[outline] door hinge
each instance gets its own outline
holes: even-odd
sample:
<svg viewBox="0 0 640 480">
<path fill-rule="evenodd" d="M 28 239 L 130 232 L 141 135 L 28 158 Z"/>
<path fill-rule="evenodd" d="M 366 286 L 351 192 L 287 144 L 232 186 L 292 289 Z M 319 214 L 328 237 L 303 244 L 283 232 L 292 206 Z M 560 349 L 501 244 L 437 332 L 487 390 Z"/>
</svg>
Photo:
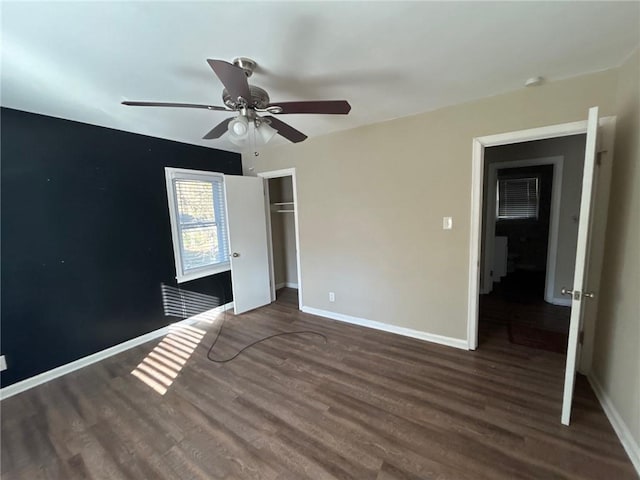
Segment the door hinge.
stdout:
<svg viewBox="0 0 640 480">
<path fill-rule="evenodd" d="M 580 345 L 582 345 L 584 341 L 584 331 L 580 331 L 578 337 L 578 341 Z"/>
<path fill-rule="evenodd" d="M 597 166 L 601 166 L 602 162 L 602 155 L 604 152 L 605 151 L 601 151 L 597 152 L 596 160 L 596 164 Z"/>
</svg>

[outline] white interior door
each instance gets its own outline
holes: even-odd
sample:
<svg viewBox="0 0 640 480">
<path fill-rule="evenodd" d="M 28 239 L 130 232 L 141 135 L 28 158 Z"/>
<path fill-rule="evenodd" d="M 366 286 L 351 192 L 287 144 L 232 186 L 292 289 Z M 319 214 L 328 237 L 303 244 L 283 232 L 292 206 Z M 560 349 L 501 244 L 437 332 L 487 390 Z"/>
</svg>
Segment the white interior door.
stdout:
<svg viewBox="0 0 640 480">
<path fill-rule="evenodd" d="M 225 176 L 225 188 L 229 243 L 231 255 L 231 265 L 232 285 L 234 300 L 234 313 L 239 314 L 270 303 L 271 297 L 269 275 L 269 267 L 263 183 L 263 178 L 239 176 Z"/>
<path fill-rule="evenodd" d="M 569 426 L 579 349 L 579 339 L 584 313 L 585 301 L 589 301 L 594 297 L 594 293 L 589 291 L 587 274 L 592 222 L 592 205 L 596 188 L 596 163 L 598 136 L 598 107 L 594 107 L 589 110 L 586 140 L 586 145 L 577 242 L 574 280 L 572 289 L 563 289 L 563 293 L 571 294 L 572 299 L 565 376 L 561 422 Z"/>
</svg>

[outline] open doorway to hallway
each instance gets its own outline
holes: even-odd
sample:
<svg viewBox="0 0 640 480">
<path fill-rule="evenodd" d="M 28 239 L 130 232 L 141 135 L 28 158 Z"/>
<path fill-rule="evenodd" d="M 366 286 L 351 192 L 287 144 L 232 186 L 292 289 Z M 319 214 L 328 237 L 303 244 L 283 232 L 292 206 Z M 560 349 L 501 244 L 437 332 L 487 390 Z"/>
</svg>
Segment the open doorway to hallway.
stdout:
<svg viewBox="0 0 640 480">
<path fill-rule="evenodd" d="M 585 146 L 585 135 L 570 136 L 485 148 L 485 159 L 481 262 L 481 282 L 479 308 L 479 347 L 494 342 L 504 342 L 562 354 L 566 353 L 570 315 L 570 298 L 562 296 L 561 289 L 572 285 L 575 267 L 576 247 Z"/>
</svg>

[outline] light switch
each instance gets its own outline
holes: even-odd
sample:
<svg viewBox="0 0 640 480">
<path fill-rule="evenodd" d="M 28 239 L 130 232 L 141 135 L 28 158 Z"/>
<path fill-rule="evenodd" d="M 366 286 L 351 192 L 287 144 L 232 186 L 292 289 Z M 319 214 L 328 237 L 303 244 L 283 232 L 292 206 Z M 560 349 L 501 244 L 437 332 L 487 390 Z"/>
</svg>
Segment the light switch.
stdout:
<svg viewBox="0 0 640 480">
<path fill-rule="evenodd" d="M 443 217 L 443 230 L 451 230 L 453 225 L 452 217 Z"/>
</svg>

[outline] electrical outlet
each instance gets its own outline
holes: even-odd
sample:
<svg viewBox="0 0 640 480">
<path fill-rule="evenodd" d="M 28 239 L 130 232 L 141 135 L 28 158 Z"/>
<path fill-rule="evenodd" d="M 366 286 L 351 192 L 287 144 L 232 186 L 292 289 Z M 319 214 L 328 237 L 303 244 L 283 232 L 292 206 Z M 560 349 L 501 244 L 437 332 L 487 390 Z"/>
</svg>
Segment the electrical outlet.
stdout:
<svg viewBox="0 0 640 480">
<path fill-rule="evenodd" d="M 448 230 L 452 229 L 453 225 L 452 217 L 443 217 L 443 228 L 444 230 Z"/>
<path fill-rule="evenodd" d="M 7 369 L 7 367 L 5 355 L 1 355 L 3 356 L 0 356 L 0 371 L 3 371 Z"/>
<path fill-rule="evenodd" d="M 329 301 L 331 302 L 335 302 L 335 293 L 333 292 L 329 292 Z"/>
</svg>

